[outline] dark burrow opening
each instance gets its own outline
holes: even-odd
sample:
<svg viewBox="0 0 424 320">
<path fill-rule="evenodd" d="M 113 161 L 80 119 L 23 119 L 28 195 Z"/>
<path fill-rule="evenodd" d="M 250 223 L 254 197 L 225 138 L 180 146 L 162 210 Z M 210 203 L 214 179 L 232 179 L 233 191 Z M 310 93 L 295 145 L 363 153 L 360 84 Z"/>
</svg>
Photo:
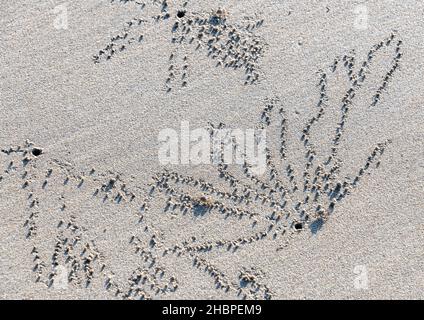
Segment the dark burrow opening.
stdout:
<svg viewBox="0 0 424 320">
<path fill-rule="evenodd" d="M 179 18 L 183 18 L 185 16 L 186 12 L 182 10 L 181 10 L 177 12 L 177 17 Z"/>
<path fill-rule="evenodd" d="M 303 224 L 299 222 L 297 224 L 296 222 L 294 226 L 295 230 L 299 231 L 303 229 Z"/>
<path fill-rule="evenodd" d="M 33 148 L 32 150 L 32 154 L 36 157 L 40 156 L 43 152 L 42 149 L 38 148 Z"/>
</svg>

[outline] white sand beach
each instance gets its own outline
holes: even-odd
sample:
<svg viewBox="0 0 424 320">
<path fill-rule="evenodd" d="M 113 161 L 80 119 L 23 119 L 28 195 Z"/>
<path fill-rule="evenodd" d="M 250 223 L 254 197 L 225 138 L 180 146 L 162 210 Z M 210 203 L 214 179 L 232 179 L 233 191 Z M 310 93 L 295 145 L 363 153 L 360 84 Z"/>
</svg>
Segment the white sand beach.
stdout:
<svg viewBox="0 0 424 320">
<path fill-rule="evenodd" d="M 421 1 L 249 0 L 208 1 L 200 0 L 51 0 L 0 2 L 0 299 L 424 299 L 423 247 L 424 239 L 424 48 L 422 42 L 424 5 Z M 216 132 L 239 133 L 244 139 L 233 138 L 218 145 L 218 152 L 199 152 L 198 133 L 209 143 Z M 221 161 L 227 142 L 229 152 L 240 150 L 241 161 Z M 257 150 L 263 145 L 262 156 L 248 157 L 249 140 Z M 167 155 L 175 161 L 166 164 Z"/>
</svg>

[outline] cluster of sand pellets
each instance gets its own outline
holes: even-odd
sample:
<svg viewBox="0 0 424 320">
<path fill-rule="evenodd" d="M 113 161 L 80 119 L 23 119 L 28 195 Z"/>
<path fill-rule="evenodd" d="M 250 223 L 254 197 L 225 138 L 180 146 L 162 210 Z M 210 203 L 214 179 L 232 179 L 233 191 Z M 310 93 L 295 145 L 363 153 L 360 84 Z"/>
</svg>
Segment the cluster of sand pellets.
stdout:
<svg viewBox="0 0 424 320">
<path fill-rule="evenodd" d="M 117 53 L 123 52 L 131 45 L 136 42 L 140 44 L 143 40 L 143 35 L 141 32 L 143 25 L 144 21 L 141 19 L 135 18 L 130 21 L 126 22 L 123 31 L 122 31 L 111 38 L 109 43 L 95 55 L 93 57 L 94 62 L 98 63 L 109 60 L 114 57 Z"/>
<path fill-rule="evenodd" d="M 239 268 L 238 274 L 230 274 L 217 264 L 212 257 L 234 254 L 249 247 L 262 245 L 271 250 L 281 250 L 294 240 L 296 235 L 306 232 L 316 233 L 329 219 L 337 206 L 370 174 L 378 167 L 390 140 L 378 142 L 364 157 L 364 164 L 358 164 L 356 176 L 345 178 L 337 175 L 344 163 L 337 152 L 349 118 L 349 114 L 355 111 L 355 98 L 358 91 L 367 85 L 365 80 L 373 70 L 373 61 L 383 48 L 395 47 L 391 66 L 376 88 L 379 102 L 399 67 L 402 42 L 393 34 L 371 49 L 366 60 L 356 73 L 354 55 L 348 55 L 337 59 L 326 71 L 321 70 L 318 85 L 318 99 L 315 116 L 308 120 L 300 134 L 299 149 L 288 149 L 290 121 L 280 99 L 276 97 L 266 99 L 257 127 L 275 133 L 278 143 L 276 148 L 266 147 L 266 173 L 258 177 L 247 162 L 240 166 L 214 165 L 207 178 L 168 170 L 155 174 L 150 183 L 140 182 L 132 176 L 113 171 L 102 172 L 94 168 L 79 169 L 72 161 L 52 157 L 47 149 L 41 148 L 28 141 L 20 146 L 3 148 L 0 153 L 0 190 L 19 189 L 17 195 L 26 200 L 22 209 L 22 236 L 31 249 L 28 253 L 35 282 L 50 288 L 55 286 L 60 272 L 65 270 L 66 285 L 77 288 L 101 288 L 115 297 L 125 299 L 146 299 L 166 297 L 177 293 L 182 283 L 178 277 L 168 270 L 169 261 L 181 261 L 204 275 L 212 287 L 241 299 L 271 299 L 273 295 L 265 275 L 255 267 Z M 350 86 L 339 101 L 341 121 L 333 125 L 334 134 L 330 139 L 331 147 L 322 162 L 317 160 L 312 127 L 324 122 L 328 99 L 328 80 L 338 69 L 345 70 Z M 131 274 L 119 274 L 115 256 L 126 250 L 125 263 L 132 261 Z M 300 152 L 305 162 L 303 171 L 299 172 L 289 160 L 294 152 Z M 116 252 L 110 249 L 117 233 L 123 237 L 125 245 Z M 210 125 L 210 134 L 226 125 L 222 124 L 216 126 Z M 205 239 L 204 228 L 214 228 L 220 232 L 210 232 Z M 123 224 L 127 232 L 109 230 Z M 371 96 L 370 107 L 378 107 Z M 185 232 L 174 232 L 184 226 Z"/>
<path fill-rule="evenodd" d="M 257 28 L 263 25 L 263 19 L 251 18 L 246 17 L 244 23 L 230 23 L 230 13 L 222 7 L 211 12 L 201 13 L 189 11 L 189 1 L 183 3 L 181 7 L 170 6 L 167 0 L 161 2 L 155 1 L 150 5 L 160 13 L 147 17 L 147 13 L 142 17 L 138 16 L 125 23 L 124 29 L 111 38 L 110 42 L 93 57 L 94 62 L 98 63 L 109 60 L 118 54 L 124 52 L 132 45 L 141 44 L 144 40 L 148 41 L 149 35 L 143 34 L 143 27 L 148 24 L 166 23 L 170 28 L 169 37 L 173 48 L 168 59 L 168 74 L 165 81 L 165 90 L 169 92 L 176 87 L 186 87 L 189 83 L 191 63 L 197 51 L 203 52 L 214 62 L 215 66 L 235 70 L 240 70 L 244 75 L 244 84 L 256 84 L 260 79 L 260 72 L 259 61 L 266 49 L 266 44 L 262 37 L 255 34 Z M 148 9 L 144 3 L 125 1 L 112 1 L 112 3 L 126 4 L 130 3 L 138 5 L 134 8 L 138 15 Z"/>
<path fill-rule="evenodd" d="M 317 114 L 307 122 L 301 133 L 301 145 L 303 146 L 305 163 L 303 172 L 296 172 L 295 167 L 287 161 L 286 133 L 288 126 L 288 121 L 279 98 L 267 99 L 258 128 L 269 128 L 270 133 L 272 124 L 277 123 L 277 133 L 281 139 L 280 148 L 276 153 L 266 147 L 267 176 L 257 176 L 250 171 L 251 166 L 247 163 L 236 173 L 230 172 L 229 166 L 222 164 L 217 166 L 218 176 L 228 184 L 225 191 L 204 180 L 182 175 L 177 172 L 166 171 L 154 177 L 155 185 L 154 190 L 164 195 L 164 211 L 176 215 L 184 215 L 190 212 L 194 215 L 201 215 L 219 216 L 224 219 L 250 220 L 251 233 L 235 238 L 231 228 L 227 233 L 233 237 L 188 244 L 184 243 L 174 245 L 168 248 L 168 252 L 209 252 L 216 249 L 236 250 L 240 247 L 270 238 L 276 239 L 281 235 L 287 236 L 286 245 L 292 236 L 308 228 L 314 233 L 323 225 L 338 204 L 346 198 L 358 184 L 365 174 L 378 167 L 385 149 L 391 141 L 387 140 L 377 143 L 368 155 L 364 155 L 364 165 L 358 168 L 356 176 L 339 178 L 338 173 L 343 164 L 342 160 L 337 158 L 337 150 L 348 119 L 347 107 L 353 108 L 355 94 L 364 84 L 366 76 L 372 69 L 372 61 L 374 56 L 379 53 L 381 46 L 375 46 L 357 74 L 353 73 L 354 56 L 345 56 L 340 60 L 346 68 L 346 75 L 352 85 L 347 91 L 340 102 L 340 123 L 334 123 L 334 136 L 331 140 L 331 147 L 323 162 L 318 162 L 315 157 L 316 151 L 310 140 L 310 129 L 322 121 L 327 104 L 326 87 L 326 79 L 337 70 L 337 62 L 329 67 L 329 71 L 321 73 L 319 84 L 319 99 L 317 105 Z M 393 66 L 398 64 L 401 41 L 396 41 L 393 62 Z M 388 47 L 396 40 L 394 33 L 382 42 Z"/>
<path fill-rule="evenodd" d="M 98 210 L 118 212 L 126 206 L 134 217 L 135 226 L 142 225 L 145 203 L 142 199 L 138 190 L 134 191 L 123 182 L 120 174 L 112 171 L 102 173 L 95 170 L 79 171 L 69 162 L 51 158 L 41 149 L 35 147 L 30 141 L 20 146 L 5 149 L 1 152 L 5 167 L 1 175 L 3 184 L 11 183 L 19 185 L 27 200 L 25 211 L 26 218 L 23 224 L 23 235 L 32 246 L 31 255 L 33 263 L 34 281 L 50 288 L 59 285 L 58 271 L 65 271 L 66 286 L 72 286 L 76 288 L 90 288 L 94 282 L 117 297 L 145 299 L 158 295 L 165 294 L 169 291 L 176 290 L 177 284 L 174 277 L 167 278 L 164 272 L 157 273 L 162 268 L 153 261 L 146 261 L 145 254 L 140 254 L 139 250 L 133 250 L 135 256 L 139 256 L 140 264 L 126 282 L 114 283 L 113 278 L 114 273 L 108 265 L 107 259 L 108 253 L 103 254 L 96 244 L 97 236 L 90 234 L 90 228 L 80 222 L 85 219 L 82 208 L 87 208 L 84 202 L 94 202 L 100 205 Z M 140 226 L 140 239 L 144 239 L 146 248 L 151 240 L 150 230 Z M 108 235 L 106 228 L 99 232 Z M 128 247 L 133 246 L 128 238 Z M 95 217 L 97 222 L 99 217 Z"/>
</svg>

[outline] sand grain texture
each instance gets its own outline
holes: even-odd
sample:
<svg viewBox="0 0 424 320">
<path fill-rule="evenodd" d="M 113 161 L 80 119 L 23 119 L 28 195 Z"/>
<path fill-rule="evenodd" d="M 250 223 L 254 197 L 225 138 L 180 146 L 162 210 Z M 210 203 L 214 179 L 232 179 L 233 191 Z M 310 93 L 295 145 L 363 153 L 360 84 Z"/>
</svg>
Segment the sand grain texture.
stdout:
<svg viewBox="0 0 424 320">
<path fill-rule="evenodd" d="M 423 299 L 424 179 L 423 47 L 421 43 L 423 4 L 418 1 L 230 1 L 81 0 L 64 3 L 57 1 L 7 1 L 0 4 L 1 17 L 0 140 L 0 298 L 5 299 L 399 299 Z M 161 165 L 158 159 L 158 133 L 165 128 L 179 129 L 182 121 L 189 121 L 191 128 L 207 128 L 212 136 L 219 128 L 267 129 L 266 173 L 259 175 L 249 165 Z M 56 29 L 57 7 L 67 9 L 68 28 Z M 367 29 L 354 27 L 358 7 L 367 9 Z M 366 287 L 357 284 L 365 273 Z"/>
</svg>

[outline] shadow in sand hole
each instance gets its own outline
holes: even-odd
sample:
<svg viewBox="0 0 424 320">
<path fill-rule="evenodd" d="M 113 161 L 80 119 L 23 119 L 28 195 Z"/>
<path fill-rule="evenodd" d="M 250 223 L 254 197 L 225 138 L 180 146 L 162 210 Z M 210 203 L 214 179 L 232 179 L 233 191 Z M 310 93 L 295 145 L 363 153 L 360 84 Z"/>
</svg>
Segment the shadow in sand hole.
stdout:
<svg viewBox="0 0 424 320">
<path fill-rule="evenodd" d="M 321 218 L 318 218 L 309 225 L 309 228 L 312 234 L 315 235 L 320 231 L 323 226 L 324 222 L 325 221 Z"/>
</svg>

